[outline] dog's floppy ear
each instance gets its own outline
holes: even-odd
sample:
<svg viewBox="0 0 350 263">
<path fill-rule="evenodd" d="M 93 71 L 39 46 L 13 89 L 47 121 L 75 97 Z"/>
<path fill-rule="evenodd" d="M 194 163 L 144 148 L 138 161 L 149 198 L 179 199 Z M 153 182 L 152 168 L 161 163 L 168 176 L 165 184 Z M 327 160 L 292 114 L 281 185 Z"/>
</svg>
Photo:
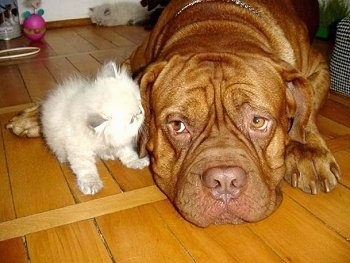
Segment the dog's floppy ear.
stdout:
<svg viewBox="0 0 350 263">
<path fill-rule="evenodd" d="M 161 62 L 157 62 L 151 65 L 144 70 L 145 73 L 141 76 L 139 81 L 140 85 L 140 90 L 142 103 L 145 113 L 145 119 L 142 131 L 139 140 L 139 154 L 141 158 L 147 155 L 146 145 L 150 137 L 150 125 L 152 116 L 151 115 L 151 103 L 150 99 L 152 91 L 152 87 L 157 78 L 159 74 L 167 63 L 167 62 L 163 61 Z"/>
<path fill-rule="evenodd" d="M 279 64 L 282 68 L 282 76 L 287 85 L 286 92 L 287 106 L 286 110 L 289 118 L 292 120 L 290 129 L 289 134 L 295 138 L 299 138 L 300 142 L 305 142 L 305 129 L 308 123 L 310 118 L 313 111 L 312 92 L 312 88 L 309 80 L 302 76 L 301 72 L 300 72 L 284 61 Z"/>
</svg>

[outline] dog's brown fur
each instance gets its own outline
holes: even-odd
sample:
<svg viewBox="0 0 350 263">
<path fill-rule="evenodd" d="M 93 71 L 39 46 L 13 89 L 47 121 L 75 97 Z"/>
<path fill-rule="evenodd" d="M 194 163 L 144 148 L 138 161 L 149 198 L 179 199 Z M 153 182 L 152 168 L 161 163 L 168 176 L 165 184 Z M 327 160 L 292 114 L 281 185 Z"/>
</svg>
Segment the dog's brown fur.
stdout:
<svg viewBox="0 0 350 263">
<path fill-rule="evenodd" d="M 327 64 L 321 55 L 311 47 L 307 29 L 300 17 L 311 17 L 306 12 L 303 16 L 294 12 L 293 5 L 303 5 L 300 1 L 292 3 L 288 0 L 279 1 L 257 0 L 246 1 L 255 10 L 239 7 L 230 1 L 214 0 L 180 0 L 171 2 L 162 15 L 158 23 L 150 35 L 131 57 L 130 62 L 132 72 L 139 73 L 143 101 L 146 111 L 146 126 L 148 130 L 144 141 L 152 157 L 152 168 L 157 183 L 186 219 L 198 225 L 205 226 L 212 223 L 236 223 L 259 220 L 272 213 L 281 201 L 280 182 L 284 176 L 292 185 L 314 194 L 320 191 L 329 191 L 336 185 L 339 178 L 339 168 L 320 135 L 315 124 L 316 114 L 326 98 L 329 86 L 329 78 Z M 255 116 L 260 116 L 269 120 L 271 125 L 266 131 L 254 130 L 250 123 Z M 224 176 L 243 181 L 243 186 L 233 186 L 234 190 L 222 190 L 219 185 L 228 183 Z M 184 132 L 179 132 L 180 124 L 185 126 Z M 208 182 L 208 177 L 217 183 Z M 241 178 L 242 170 L 246 177 Z"/>
</svg>

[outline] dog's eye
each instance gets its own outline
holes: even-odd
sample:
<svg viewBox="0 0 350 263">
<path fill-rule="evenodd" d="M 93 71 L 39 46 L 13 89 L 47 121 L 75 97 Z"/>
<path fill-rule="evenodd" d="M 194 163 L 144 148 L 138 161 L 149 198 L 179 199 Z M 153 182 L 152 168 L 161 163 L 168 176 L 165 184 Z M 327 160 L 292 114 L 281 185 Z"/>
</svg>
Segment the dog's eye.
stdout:
<svg viewBox="0 0 350 263">
<path fill-rule="evenodd" d="M 170 116 L 166 124 L 167 129 L 167 133 L 171 142 L 172 142 L 175 147 L 177 147 L 181 148 L 186 147 L 191 140 L 191 136 L 190 127 L 187 126 L 186 122 L 183 121 L 179 119 L 175 116 Z"/>
<path fill-rule="evenodd" d="M 251 123 L 251 128 L 257 130 L 263 131 L 267 128 L 268 124 L 268 123 L 267 119 L 263 118 L 264 117 L 254 116 Z"/>
<path fill-rule="evenodd" d="M 172 128 L 175 132 L 175 133 L 179 134 L 184 132 L 186 131 L 186 127 L 184 123 L 180 121 L 173 121 L 172 123 L 171 121 Z"/>
</svg>

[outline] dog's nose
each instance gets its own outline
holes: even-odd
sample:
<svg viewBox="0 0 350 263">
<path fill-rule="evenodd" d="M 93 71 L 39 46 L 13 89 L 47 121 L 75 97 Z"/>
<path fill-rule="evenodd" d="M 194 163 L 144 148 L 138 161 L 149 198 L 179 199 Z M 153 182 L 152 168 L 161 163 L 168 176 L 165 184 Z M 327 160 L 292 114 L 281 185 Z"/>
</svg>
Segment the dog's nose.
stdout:
<svg viewBox="0 0 350 263">
<path fill-rule="evenodd" d="M 210 168 L 203 173 L 202 179 L 203 185 L 211 189 L 213 196 L 218 199 L 222 199 L 224 201 L 228 201 L 239 196 L 243 187 L 247 184 L 247 177 L 246 173 L 242 168 L 229 166 L 230 167 L 216 167 Z"/>
</svg>

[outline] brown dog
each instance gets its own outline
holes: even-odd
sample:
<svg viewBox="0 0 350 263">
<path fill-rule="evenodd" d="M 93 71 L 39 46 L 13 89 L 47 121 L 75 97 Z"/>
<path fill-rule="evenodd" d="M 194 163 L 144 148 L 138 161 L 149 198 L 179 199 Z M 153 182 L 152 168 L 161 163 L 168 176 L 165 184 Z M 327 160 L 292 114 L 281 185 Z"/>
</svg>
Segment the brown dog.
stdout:
<svg viewBox="0 0 350 263">
<path fill-rule="evenodd" d="M 327 95 L 329 84 L 327 65 L 323 58 L 311 48 L 305 24 L 300 20 L 290 1 L 251 0 L 246 3 L 234 0 L 179 0 L 171 2 L 165 10 L 149 38 L 135 51 L 130 60 L 132 72 L 139 73 L 143 103 L 146 110 L 146 125 L 148 132 L 143 140 L 152 158 L 152 167 L 156 182 L 186 219 L 200 226 L 206 226 L 213 223 L 236 223 L 257 221 L 271 214 L 281 202 L 280 180 L 284 177 L 294 186 L 313 194 L 322 190 L 328 192 L 336 185 L 340 175 L 339 168 L 320 135 L 315 124 L 316 115 Z M 304 4 L 299 0 L 299 6 Z"/>
<path fill-rule="evenodd" d="M 339 168 L 320 135 L 315 124 L 316 115 L 327 95 L 329 84 L 329 76 L 326 62 L 310 45 L 306 27 L 294 10 L 293 4 L 288 0 L 273 1 L 265 0 L 251 0 L 246 4 L 238 0 L 173 0 L 165 10 L 151 34 L 130 58 L 131 69 L 139 79 L 146 116 L 146 131 L 140 143 L 142 153 L 148 151 L 152 159 L 152 168 L 156 182 L 186 219 L 200 226 L 222 223 L 237 223 L 258 221 L 270 215 L 278 206 L 282 199 L 280 184 L 283 177 L 294 186 L 312 194 L 333 189 L 340 177 Z M 299 1 L 299 7 L 304 3 Z"/>
</svg>

